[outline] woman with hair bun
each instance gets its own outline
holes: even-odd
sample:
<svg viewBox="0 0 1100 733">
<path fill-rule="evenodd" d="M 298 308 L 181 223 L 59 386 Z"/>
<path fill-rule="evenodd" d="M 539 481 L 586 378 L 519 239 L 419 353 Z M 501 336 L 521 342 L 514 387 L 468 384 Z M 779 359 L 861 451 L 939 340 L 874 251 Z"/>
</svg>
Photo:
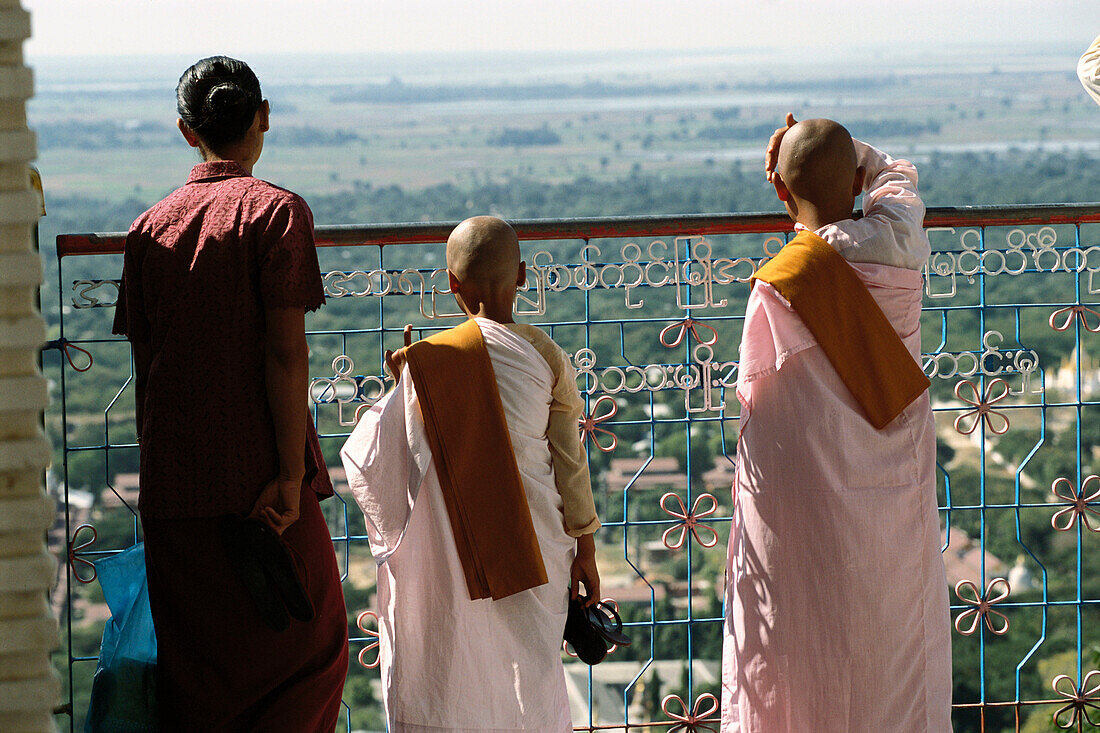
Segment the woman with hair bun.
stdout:
<svg viewBox="0 0 1100 733">
<path fill-rule="evenodd" d="M 269 106 L 251 69 L 241 61 L 221 56 L 200 60 L 182 75 L 177 90 L 180 132 L 202 157 L 185 184 L 140 216 L 129 230 L 114 329 L 132 343 L 140 466 L 139 511 L 144 529 L 149 592 L 158 643 L 157 685 L 161 731 L 334 731 L 348 661 L 346 613 L 334 551 L 318 501 L 333 492 L 307 405 L 308 355 L 303 316 L 325 302 L 314 241 L 312 213 L 300 196 L 251 176 L 269 126 Z"/>
</svg>

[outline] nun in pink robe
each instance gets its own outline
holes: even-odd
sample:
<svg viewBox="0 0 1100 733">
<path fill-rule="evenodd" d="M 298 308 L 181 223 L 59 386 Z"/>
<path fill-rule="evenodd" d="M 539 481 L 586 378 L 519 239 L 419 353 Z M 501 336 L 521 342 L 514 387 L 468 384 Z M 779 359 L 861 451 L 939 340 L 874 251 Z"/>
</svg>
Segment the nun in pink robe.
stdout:
<svg viewBox="0 0 1100 733">
<path fill-rule="evenodd" d="M 951 676 L 949 604 L 940 544 L 935 471 L 935 428 L 927 390 L 881 431 L 872 426 L 797 313 L 770 284 L 758 281 L 749 298 L 741 347 L 737 395 L 742 405 L 734 495 L 735 508 L 728 550 L 722 682 L 722 733 L 880 733 L 894 731 L 939 733 L 950 730 Z M 917 194 L 915 167 L 855 141 L 859 164 L 866 168 L 863 218 L 830 224 L 815 231 L 852 265 L 915 359 L 920 357 L 921 267 L 931 252 L 922 224 L 924 207 Z"/>
<path fill-rule="evenodd" d="M 351 491 L 364 514 L 371 551 L 378 566 L 378 610 L 383 694 L 389 733 L 511 733 L 522 731 L 565 733 L 572 730 L 561 651 L 575 541 L 564 529 L 563 502 L 556 487 L 553 464 L 546 436 L 554 382 L 554 372 L 534 346 L 507 326 L 482 318 L 477 318 L 493 370 L 549 582 L 498 600 L 471 601 L 414 386 L 407 365 L 396 388 L 365 412 L 341 452 Z"/>
</svg>

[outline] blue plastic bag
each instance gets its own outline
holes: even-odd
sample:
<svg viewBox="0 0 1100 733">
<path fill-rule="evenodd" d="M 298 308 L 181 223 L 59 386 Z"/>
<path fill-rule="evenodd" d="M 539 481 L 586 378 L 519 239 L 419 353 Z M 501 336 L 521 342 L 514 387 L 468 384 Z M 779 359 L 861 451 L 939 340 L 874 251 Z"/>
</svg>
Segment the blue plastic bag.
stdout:
<svg viewBox="0 0 1100 733">
<path fill-rule="evenodd" d="M 85 733 L 142 733 L 157 730 L 155 675 L 157 648 L 149 600 L 143 542 L 124 551 L 96 562 L 97 575 L 112 616 L 105 626 L 98 663 L 94 676 L 90 705 L 84 728 Z"/>
</svg>

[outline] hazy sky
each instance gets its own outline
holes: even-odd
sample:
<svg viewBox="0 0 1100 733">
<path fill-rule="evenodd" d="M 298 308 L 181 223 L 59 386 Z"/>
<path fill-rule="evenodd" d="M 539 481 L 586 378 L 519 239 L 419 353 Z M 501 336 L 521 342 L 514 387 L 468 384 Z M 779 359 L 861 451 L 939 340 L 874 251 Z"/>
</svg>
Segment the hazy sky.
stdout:
<svg viewBox="0 0 1100 733">
<path fill-rule="evenodd" d="M 22 0 L 32 13 L 34 36 L 25 49 L 30 57 L 49 55 L 185 54 L 228 53 L 499 50 L 567 50 L 764 47 L 797 44 L 854 49 L 871 45 L 895 44 L 918 48 L 946 43 L 957 46 L 1002 44 L 1084 49 L 1100 31 L 1099 0 L 908 0 L 901 2 L 858 0 L 352 0 Z"/>
</svg>

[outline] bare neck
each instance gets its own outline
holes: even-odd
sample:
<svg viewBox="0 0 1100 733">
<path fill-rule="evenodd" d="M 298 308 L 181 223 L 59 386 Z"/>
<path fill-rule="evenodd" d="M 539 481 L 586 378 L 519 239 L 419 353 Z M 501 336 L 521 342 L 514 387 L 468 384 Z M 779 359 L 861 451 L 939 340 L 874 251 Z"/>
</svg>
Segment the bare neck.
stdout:
<svg viewBox="0 0 1100 733">
<path fill-rule="evenodd" d="M 253 168 L 261 154 L 263 146 L 263 132 L 257 132 L 255 127 L 240 140 L 224 146 L 218 150 L 212 149 L 200 140 L 198 146 L 200 154 L 205 162 L 213 162 L 217 161 L 234 162 L 241 166 L 248 174 L 252 175 Z"/>
<path fill-rule="evenodd" d="M 456 293 L 456 300 L 468 318 L 485 318 L 500 323 L 513 323 L 514 291 L 505 289 L 487 293 L 475 287 L 462 287 L 462 292 Z"/>
<path fill-rule="evenodd" d="M 795 210 L 791 212 L 793 218 L 798 223 L 813 231 L 830 224 L 836 223 L 851 218 L 854 202 L 843 202 L 825 206 L 820 206 L 810 201 L 800 200 Z"/>
<path fill-rule="evenodd" d="M 218 153 L 211 150 L 204 149 L 201 151 L 204 162 L 236 162 L 248 175 L 252 175 L 253 168 L 257 159 L 251 155 L 239 154 L 235 151 L 225 151 Z"/>
<path fill-rule="evenodd" d="M 471 319 L 480 317 L 489 319 L 498 323 L 514 323 L 513 309 L 510 303 L 507 307 L 499 306 L 493 306 L 488 304 L 482 303 L 476 312 L 471 309 L 464 308 L 467 317 Z"/>
</svg>

